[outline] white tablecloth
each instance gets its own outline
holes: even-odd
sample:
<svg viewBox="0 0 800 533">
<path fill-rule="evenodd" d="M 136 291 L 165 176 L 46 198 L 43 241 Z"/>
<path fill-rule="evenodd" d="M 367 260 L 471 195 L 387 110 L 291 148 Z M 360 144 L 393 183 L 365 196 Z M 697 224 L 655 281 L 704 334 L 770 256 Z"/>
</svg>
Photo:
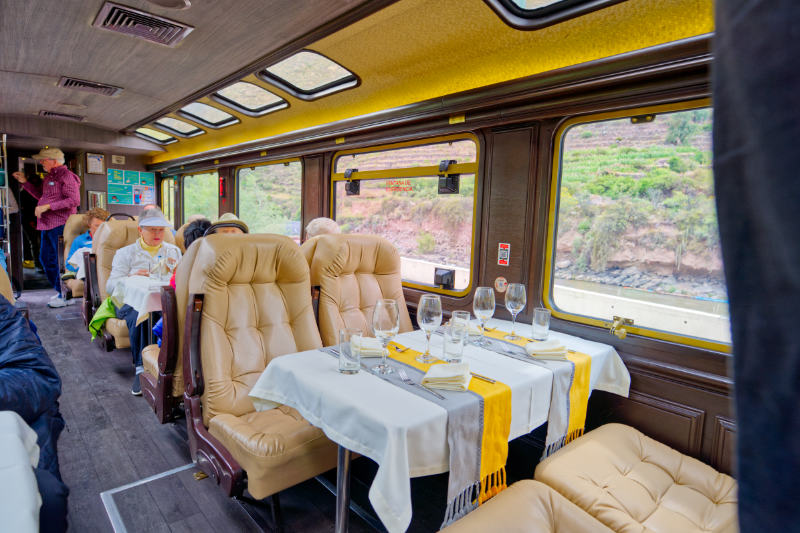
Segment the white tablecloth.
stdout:
<svg viewBox="0 0 800 533">
<path fill-rule="evenodd" d="M 91 247 L 83 247 L 77 249 L 70 257 L 68 260 L 69 264 L 77 268 L 77 271 L 75 277 L 80 280 L 85 278 L 85 272 L 84 253 L 91 253 L 92 250 Z"/>
<path fill-rule="evenodd" d="M 330 439 L 348 449 L 369 457 L 380 465 L 369 492 L 369 498 L 379 517 L 390 532 L 407 530 L 412 514 L 409 478 L 444 472 L 449 469 L 449 451 L 446 439 L 447 413 L 445 409 L 421 397 L 394 386 L 367 372 L 348 375 L 339 373 L 337 359 L 319 351 L 314 350 L 275 358 L 260 377 L 250 394 L 258 411 L 284 404 L 294 407 L 312 424 L 321 428 Z M 511 388 L 512 395 L 510 439 L 526 434 L 546 422 L 549 410 L 553 373 L 544 367 L 524 362 L 469 345 L 464 349 L 464 360 L 469 363 L 471 371 L 502 381 Z M 590 386 L 592 390 L 602 390 L 627 396 L 631 377 L 614 347 L 551 331 L 552 336 L 561 340 L 566 347 L 588 354 L 592 359 Z M 425 334 L 420 330 L 396 336 L 396 342 L 424 352 Z M 442 338 L 434 335 L 431 341 L 432 355 L 442 355 Z M 510 322 L 492 319 L 487 326 L 510 331 Z"/>
<path fill-rule="evenodd" d="M 170 281 L 162 281 L 152 278 L 144 276 L 130 276 L 121 280 L 116 286 L 111 296 L 112 300 L 117 308 L 125 304 L 129 305 L 138 312 L 137 324 L 146 319 L 150 312 L 157 311 L 161 311 L 161 302 L 160 291 L 161 287 L 168 285 Z"/>
<path fill-rule="evenodd" d="M 39 532 L 39 510 L 42 503 L 33 469 L 38 465 L 39 451 L 36 434 L 18 414 L 12 411 L 0 411 L 0 517 L 1 523 L 0 530 L 19 532 Z"/>
</svg>

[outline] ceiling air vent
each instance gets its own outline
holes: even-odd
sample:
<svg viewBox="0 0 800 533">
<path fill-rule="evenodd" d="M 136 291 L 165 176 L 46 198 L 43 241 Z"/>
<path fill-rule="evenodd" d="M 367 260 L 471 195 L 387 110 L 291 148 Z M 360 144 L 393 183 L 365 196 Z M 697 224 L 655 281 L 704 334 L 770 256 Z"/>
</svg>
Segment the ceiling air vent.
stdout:
<svg viewBox="0 0 800 533">
<path fill-rule="evenodd" d="M 62 113 L 51 111 L 44 110 L 40 110 L 39 115 L 44 117 L 62 120 L 66 120 L 78 122 L 82 122 L 85 118 L 84 116 Z"/>
<path fill-rule="evenodd" d="M 111 2 L 106 2 L 101 9 L 96 18 L 93 25 L 98 27 L 169 46 L 175 46 L 195 28 L 168 19 L 128 7 L 115 4 Z"/>
<path fill-rule="evenodd" d="M 122 88 L 105 84 L 67 77 L 61 77 L 58 83 L 58 86 L 90 92 L 102 94 L 108 96 L 114 96 L 124 89 Z"/>
</svg>

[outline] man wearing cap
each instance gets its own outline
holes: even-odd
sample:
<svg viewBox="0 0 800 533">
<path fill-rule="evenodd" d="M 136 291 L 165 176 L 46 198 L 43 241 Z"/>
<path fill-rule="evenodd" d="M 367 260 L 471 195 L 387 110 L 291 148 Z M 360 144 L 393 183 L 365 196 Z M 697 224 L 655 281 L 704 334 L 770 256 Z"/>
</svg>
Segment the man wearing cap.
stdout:
<svg viewBox="0 0 800 533">
<path fill-rule="evenodd" d="M 34 185 L 27 180 L 23 172 L 12 173 L 28 193 L 38 200 L 34 213 L 37 218 L 37 229 L 41 231 L 40 260 L 49 281 L 57 292 L 47 305 L 51 307 L 62 307 L 67 304 L 61 294 L 58 259 L 58 239 L 63 233 L 64 226 L 69 216 L 75 213 L 80 203 L 80 179 L 64 165 L 64 153 L 58 148 L 45 148 L 32 157 L 39 161 L 47 174 L 40 185 Z"/>
<path fill-rule="evenodd" d="M 143 211 L 138 220 L 138 231 L 141 237 L 135 242 L 118 250 L 113 259 L 111 272 L 106 285 L 106 293 L 112 294 L 116 286 L 125 278 L 131 276 L 149 276 L 151 259 L 173 247 L 176 253 L 175 257 L 180 257 L 180 249 L 174 245 L 163 241 L 164 232 L 172 226 L 157 207 Z M 116 310 L 116 317 L 125 321 L 128 327 L 133 361 L 136 371 L 131 391 L 135 395 L 141 395 L 140 374 L 144 371 L 141 352 L 148 343 L 150 333 L 146 321 L 137 326 L 138 311 L 126 304 Z"/>
<path fill-rule="evenodd" d="M 244 234 L 249 233 L 249 229 L 246 223 L 232 213 L 225 213 L 213 222 L 207 231 L 207 234 L 213 234 L 217 233 L 222 234 Z"/>
</svg>

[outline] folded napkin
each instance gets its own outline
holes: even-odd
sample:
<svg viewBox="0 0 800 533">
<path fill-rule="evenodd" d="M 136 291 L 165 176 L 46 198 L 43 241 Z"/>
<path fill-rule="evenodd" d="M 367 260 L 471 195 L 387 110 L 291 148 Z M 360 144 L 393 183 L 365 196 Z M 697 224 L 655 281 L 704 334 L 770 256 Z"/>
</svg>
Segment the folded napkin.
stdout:
<svg viewBox="0 0 800 533">
<path fill-rule="evenodd" d="M 351 349 L 360 353 L 360 357 L 380 357 L 383 353 L 383 345 L 377 338 L 360 336 L 358 335 L 353 335 L 350 340 L 351 344 Z"/>
<path fill-rule="evenodd" d="M 422 385 L 432 388 L 447 390 L 466 391 L 469 385 L 471 378 L 468 363 L 452 363 L 450 364 L 436 364 L 431 366 L 421 381 Z"/>
<path fill-rule="evenodd" d="M 566 348 L 556 339 L 547 339 L 549 340 L 529 343 L 525 347 L 528 355 L 540 359 L 566 360 Z"/>
</svg>

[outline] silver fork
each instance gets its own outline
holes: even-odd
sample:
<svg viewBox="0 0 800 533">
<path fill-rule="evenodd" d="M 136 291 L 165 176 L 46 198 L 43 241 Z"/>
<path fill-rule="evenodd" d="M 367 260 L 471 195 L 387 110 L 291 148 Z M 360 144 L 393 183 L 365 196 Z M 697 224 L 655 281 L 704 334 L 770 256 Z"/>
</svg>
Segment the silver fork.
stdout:
<svg viewBox="0 0 800 533">
<path fill-rule="evenodd" d="M 397 371 L 400 378 L 405 384 L 410 385 L 416 386 L 430 393 L 440 399 L 445 400 L 446 398 L 442 395 L 435 391 L 428 388 L 423 385 L 412 380 L 408 375 L 403 367 L 397 367 Z"/>
<path fill-rule="evenodd" d="M 409 349 L 409 347 L 404 347 L 396 343 L 391 343 L 395 349 L 396 352 L 398 353 L 402 353 Z"/>
</svg>

